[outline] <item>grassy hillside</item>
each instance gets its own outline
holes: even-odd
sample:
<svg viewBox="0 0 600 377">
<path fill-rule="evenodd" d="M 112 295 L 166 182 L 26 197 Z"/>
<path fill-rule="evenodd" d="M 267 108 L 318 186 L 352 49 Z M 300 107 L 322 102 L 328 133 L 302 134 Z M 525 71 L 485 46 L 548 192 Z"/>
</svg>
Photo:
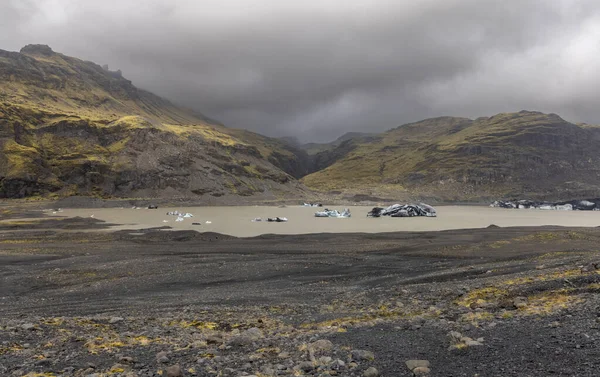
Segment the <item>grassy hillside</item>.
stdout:
<svg viewBox="0 0 600 377">
<path fill-rule="evenodd" d="M 0 50 L 0 197 L 12 198 L 37 196 L 56 197 L 75 195 L 89 195 L 105 197 L 191 197 L 208 194 L 213 196 L 262 194 L 276 198 L 301 193 L 304 189 L 291 175 L 301 176 L 307 173 L 302 156 L 283 142 L 246 131 L 229 129 L 208 121 L 205 117 L 184 110 L 159 97 L 135 87 L 118 72 L 112 72 L 93 63 L 55 53 L 47 46 L 29 45 L 19 53 Z"/>
<path fill-rule="evenodd" d="M 326 168 L 305 177 L 302 181 L 309 187 L 320 190 L 402 197 L 433 197 L 445 200 L 476 200 L 501 197 L 567 198 L 578 196 L 600 196 L 600 150 L 597 146 L 600 141 L 600 134 L 597 127 L 568 123 L 557 115 L 523 111 L 519 113 L 501 114 L 488 118 L 471 119 L 446 117 L 431 119 L 401 126 L 384 133 L 377 139 L 359 143 Z"/>
</svg>

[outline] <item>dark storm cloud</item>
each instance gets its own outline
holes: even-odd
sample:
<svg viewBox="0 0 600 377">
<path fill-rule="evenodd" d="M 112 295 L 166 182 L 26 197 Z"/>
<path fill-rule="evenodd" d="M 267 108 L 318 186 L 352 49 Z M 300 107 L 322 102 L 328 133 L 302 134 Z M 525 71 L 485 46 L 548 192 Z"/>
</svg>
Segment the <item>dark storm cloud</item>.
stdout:
<svg viewBox="0 0 600 377">
<path fill-rule="evenodd" d="M 46 43 L 58 51 L 122 69 L 125 75 L 136 84 L 183 105 L 196 109 L 233 127 L 248 128 L 271 135 L 295 135 L 305 139 L 332 138 L 351 130 L 380 131 L 408 122 L 439 115 L 476 116 L 527 109 L 559 113 L 571 121 L 600 122 L 600 111 L 596 105 L 596 92 L 600 79 L 595 63 L 600 56 L 600 7 L 595 0 L 430 0 L 412 1 L 390 0 L 368 1 L 315 0 L 295 1 L 265 0 L 143 1 L 5 0 L 0 6 L 1 48 L 16 50 L 26 43 Z"/>
</svg>

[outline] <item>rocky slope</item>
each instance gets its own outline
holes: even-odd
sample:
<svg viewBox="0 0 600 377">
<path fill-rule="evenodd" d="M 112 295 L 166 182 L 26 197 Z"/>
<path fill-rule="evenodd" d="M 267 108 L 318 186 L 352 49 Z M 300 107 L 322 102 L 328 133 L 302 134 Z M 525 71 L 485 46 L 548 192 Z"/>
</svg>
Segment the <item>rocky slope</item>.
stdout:
<svg viewBox="0 0 600 377">
<path fill-rule="evenodd" d="M 444 200 L 484 200 L 501 197 L 526 197 L 544 199 L 571 199 L 575 197 L 596 197 L 600 192 L 600 151 L 597 147 L 600 137 L 600 127 L 572 124 L 553 114 L 523 111 L 473 120 L 464 118 L 442 117 L 404 125 L 368 139 L 350 139 L 325 152 L 332 157 L 329 166 L 302 179 L 308 187 L 325 191 L 411 198 L 426 197 Z"/>
<path fill-rule="evenodd" d="M 246 131 L 225 128 L 198 114 L 182 109 L 159 97 L 137 88 L 118 71 L 57 53 L 42 45 L 27 45 L 19 53 L 0 50 L 0 198 L 16 198 L 37 196 L 54 197 L 81 195 L 104 197 L 185 197 L 237 195 L 246 196 L 260 194 L 267 199 L 301 195 L 306 189 L 293 178 L 308 174 L 304 152 L 290 146 L 283 142 Z"/>
</svg>

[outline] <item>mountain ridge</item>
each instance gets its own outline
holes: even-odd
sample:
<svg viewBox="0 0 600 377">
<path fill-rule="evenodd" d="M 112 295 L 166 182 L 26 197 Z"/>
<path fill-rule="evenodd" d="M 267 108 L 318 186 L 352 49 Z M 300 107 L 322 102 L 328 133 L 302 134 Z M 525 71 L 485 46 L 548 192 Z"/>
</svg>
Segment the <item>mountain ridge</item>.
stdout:
<svg viewBox="0 0 600 377">
<path fill-rule="evenodd" d="M 361 192 L 371 195 L 384 195 L 393 193 L 397 196 L 412 197 L 422 196 L 436 198 L 443 201 L 480 200 L 502 197 L 566 198 L 573 196 L 598 196 L 600 184 L 600 153 L 595 146 L 600 139 L 599 128 L 568 123 L 557 115 L 531 111 L 523 111 L 516 113 L 505 113 L 474 119 L 451 117 L 438 117 L 396 127 L 381 134 L 379 139 L 358 143 L 342 154 L 329 166 L 302 179 L 307 186 L 318 190 L 349 193 Z"/>
<path fill-rule="evenodd" d="M 57 53 L 45 45 L 28 45 L 19 52 L 0 51 L 0 198 L 41 197 L 57 198 L 76 195 L 104 197 L 143 197 L 262 196 L 275 199 L 283 197 L 303 195 L 307 190 L 281 167 L 297 175 L 304 174 L 301 160 L 294 154 L 295 150 L 280 141 L 243 130 L 230 129 L 207 121 L 203 115 L 193 114 L 149 92 L 137 88 L 118 71 L 109 71 L 96 64 Z"/>
<path fill-rule="evenodd" d="M 563 199 L 600 196 L 600 153 L 596 146 L 600 140 L 600 126 L 570 123 L 555 114 L 527 111 L 476 118 L 438 117 L 402 125 L 381 133 L 347 133 L 330 143 L 299 144 L 292 138 L 271 138 L 246 130 L 229 128 L 200 114 L 177 106 L 169 101 L 136 87 L 118 71 L 55 52 L 46 45 L 27 45 L 19 52 L 0 51 L 0 198 L 42 197 L 57 198 L 79 195 L 106 198 L 141 197 L 222 198 L 257 197 L 274 200 L 324 194 L 344 198 L 394 198 L 399 201 L 426 198 L 441 201 L 481 201 L 500 198 Z"/>
</svg>

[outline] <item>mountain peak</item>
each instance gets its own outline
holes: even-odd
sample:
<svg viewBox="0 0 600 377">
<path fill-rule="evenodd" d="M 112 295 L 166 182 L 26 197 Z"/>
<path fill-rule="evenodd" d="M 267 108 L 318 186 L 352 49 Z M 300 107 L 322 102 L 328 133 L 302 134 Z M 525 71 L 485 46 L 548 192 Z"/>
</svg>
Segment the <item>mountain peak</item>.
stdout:
<svg viewBox="0 0 600 377">
<path fill-rule="evenodd" d="M 36 55 L 51 56 L 55 54 L 55 52 L 48 45 L 38 44 L 29 44 L 25 46 L 20 50 L 20 53 L 30 55 Z"/>
</svg>

